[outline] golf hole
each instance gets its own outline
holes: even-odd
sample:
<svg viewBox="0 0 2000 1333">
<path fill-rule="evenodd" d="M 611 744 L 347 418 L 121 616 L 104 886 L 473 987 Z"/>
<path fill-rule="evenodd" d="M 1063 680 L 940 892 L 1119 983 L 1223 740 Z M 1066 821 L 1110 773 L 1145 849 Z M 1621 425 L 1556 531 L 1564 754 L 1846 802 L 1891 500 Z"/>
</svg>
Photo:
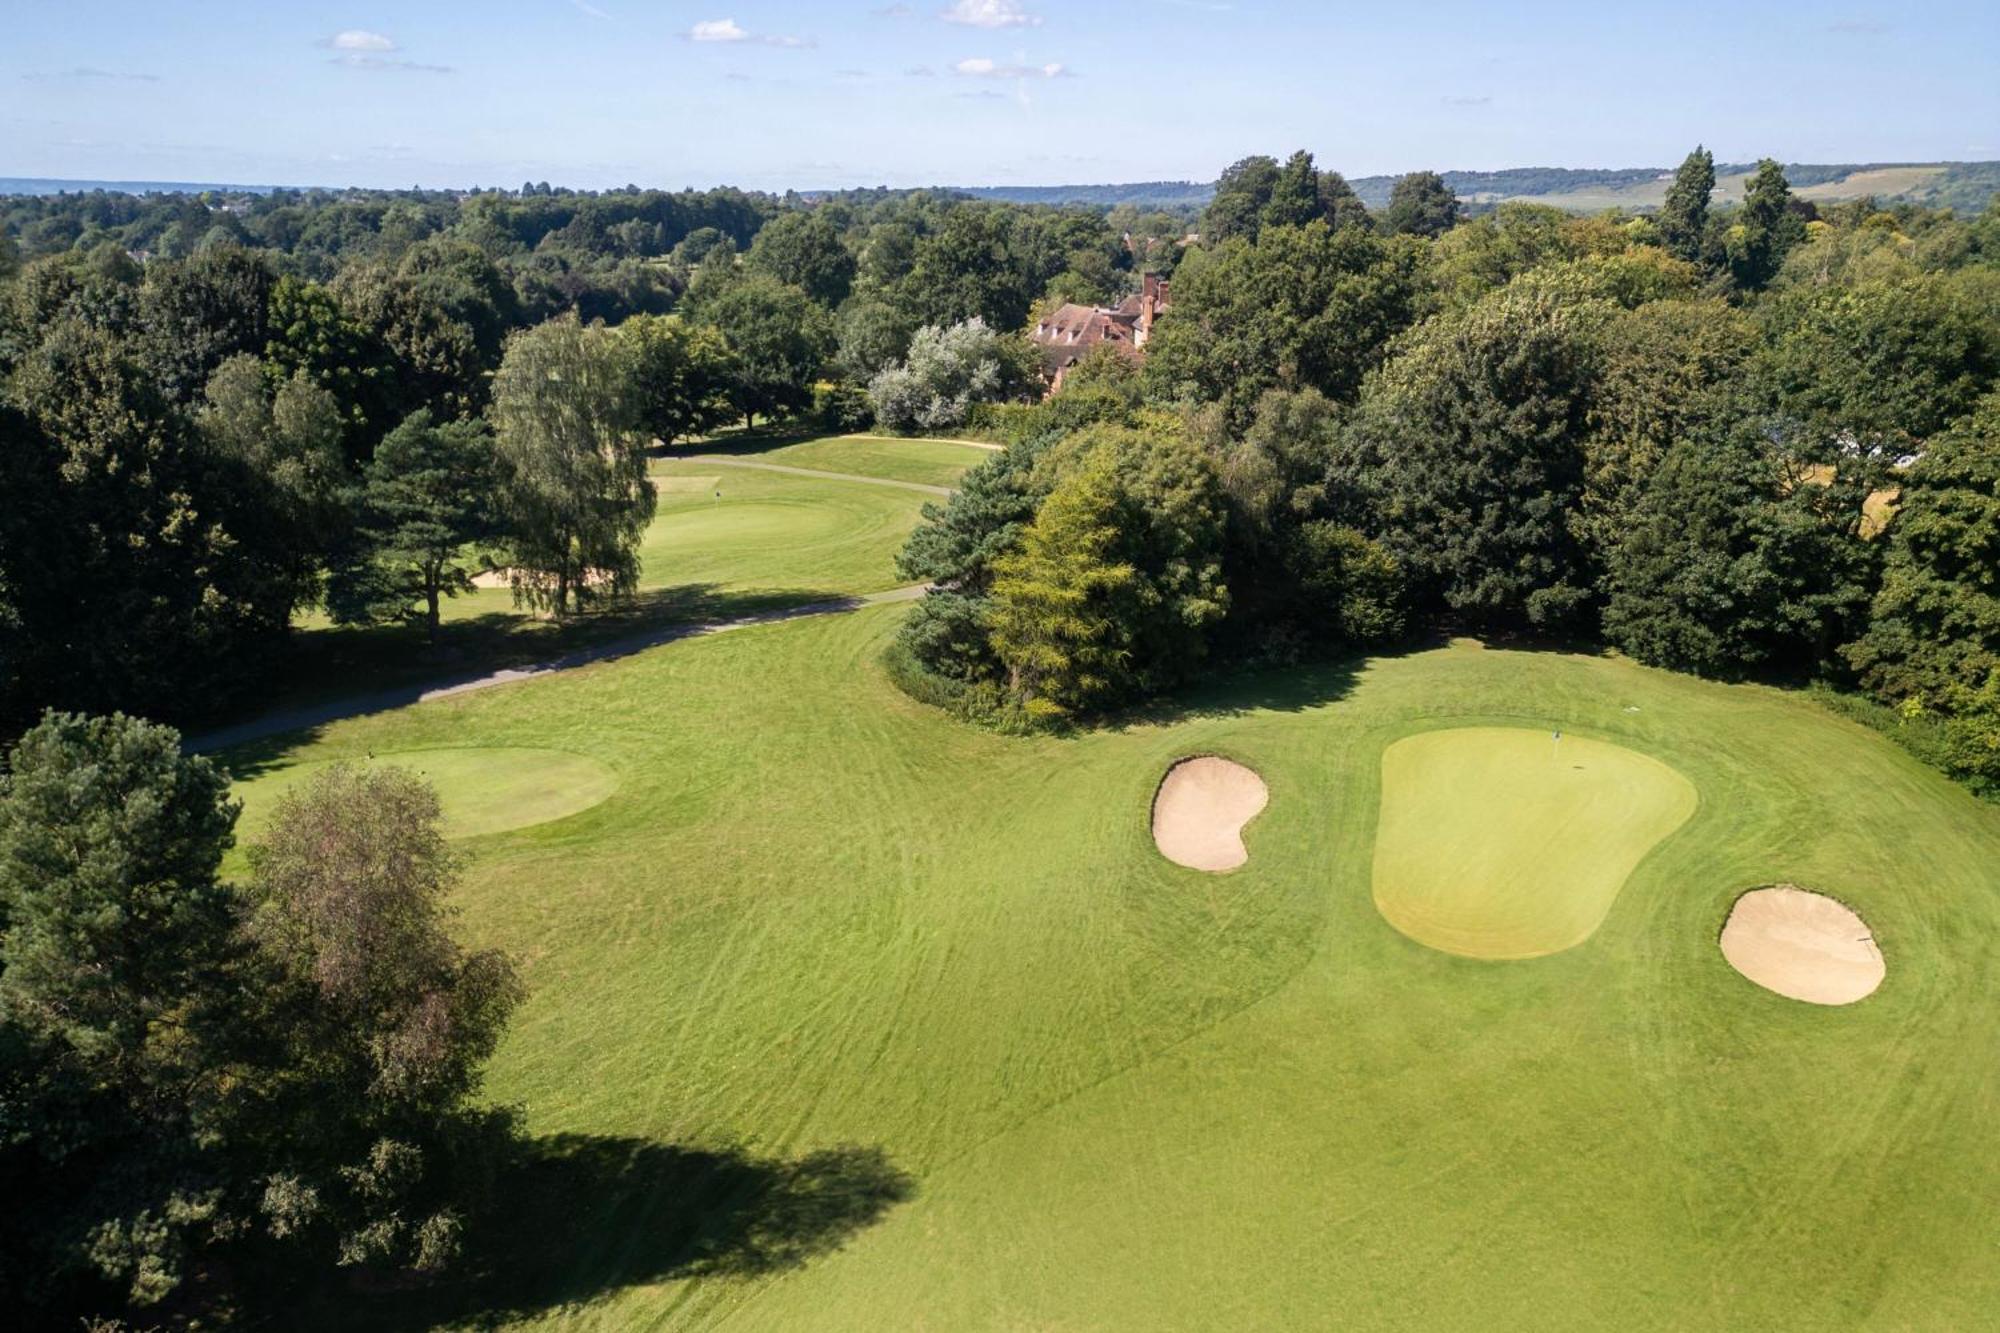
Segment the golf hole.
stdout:
<svg viewBox="0 0 2000 1333">
<path fill-rule="evenodd" d="M 1868 926 L 1857 913 L 1831 897 L 1790 885 L 1776 885 L 1746 891 L 1733 905 L 1718 942 L 1725 959 L 1744 977 L 1767 990 L 1807 1003 L 1832 1006 L 1854 1003 L 1875 991 L 1886 975 L 1886 964 Z"/>
<path fill-rule="evenodd" d="M 1259 775 L 1245 766 L 1217 756 L 1197 756 L 1178 761 L 1168 770 L 1155 796 L 1152 811 L 1152 834 L 1159 851 L 1169 860 L 1186 867 L 1209 872 L 1229 871 L 1244 864 L 1249 857 L 1241 836 L 1242 829 L 1268 803 L 1268 789 Z"/>
</svg>

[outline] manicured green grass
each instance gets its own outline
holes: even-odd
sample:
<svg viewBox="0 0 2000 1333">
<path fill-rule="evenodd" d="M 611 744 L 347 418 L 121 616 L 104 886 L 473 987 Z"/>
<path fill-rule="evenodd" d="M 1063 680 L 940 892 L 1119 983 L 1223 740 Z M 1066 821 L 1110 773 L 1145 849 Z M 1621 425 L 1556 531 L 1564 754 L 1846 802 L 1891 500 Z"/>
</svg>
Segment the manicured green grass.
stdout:
<svg viewBox="0 0 2000 1333">
<path fill-rule="evenodd" d="M 1653 847 L 1685 822 L 1699 803 L 1694 787 L 1667 765 L 1617 744 L 1514 727 L 1457 727 L 1405 737 L 1383 751 L 1380 820 L 1374 848 L 1373 897 L 1386 918 L 1405 934 L 1432 947 L 1471 957 L 1518 960 L 1552 953 L 1578 945 L 1599 926 L 1632 871 Z"/>
<path fill-rule="evenodd" d="M 953 486 L 966 470 L 992 456 L 992 451 L 973 445 L 930 439 L 906 439 L 882 436 L 850 435 L 791 443 L 750 441 L 728 444 L 693 444 L 679 452 L 710 453 L 775 464 L 939 486 Z"/>
<path fill-rule="evenodd" d="M 364 766 L 396 766 L 414 772 L 432 784 L 439 796 L 446 836 L 457 839 L 481 836 L 567 817 L 606 799 L 617 787 L 617 777 L 604 763 L 586 755 L 545 748 L 479 746 L 428 748 L 371 754 L 347 761 Z M 279 799 L 290 789 L 327 765 L 309 762 L 288 766 L 244 787 L 245 803 L 237 828 L 239 837 L 253 841 L 266 826 Z"/>
<path fill-rule="evenodd" d="M 535 1150 L 505 1177 L 501 1228 L 469 1237 L 480 1276 L 425 1292 L 342 1296 L 318 1315 L 337 1328 L 516 1321 L 582 1329 L 1979 1328 L 2000 1319 L 2000 1155 L 1992 1147 L 2000 1087 L 2000 815 L 1874 735 L 1793 695 L 1696 681 L 1605 659 L 1459 648 L 1239 679 L 1151 719 L 1068 739 L 1002 737 L 952 723 L 891 689 L 876 662 L 903 609 L 888 607 L 675 644 L 621 662 L 337 725 L 278 763 L 477 743 L 594 756 L 619 777 L 615 793 L 573 816 L 469 841 L 460 926 L 470 942 L 513 950 L 532 992 L 492 1064 L 491 1097 L 519 1107 Z M 1461 958 L 1416 943 L 1384 920 L 1370 892 L 1385 750 L 1453 726 L 1561 730 L 1659 761 L 1700 793 L 1695 814 L 1633 869 L 1593 935 L 1563 953 L 1511 962 Z M 1715 946 L 1728 907 L 1744 888 L 1780 881 L 1820 888 L 1860 911 L 1889 960 L 1881 990 L 1841 1010 L 1790 1002 L 1736 975 Z M 1154 852 L 1146 815 L 1162 772 L 1195 752 L 1253 765 L 1272 797 L 1246 835 L 1250 862 L 1226 878 L 1175 868 Z"/>
<path fill-rule="evenodd" d="M 421 629 L 406 625 L 338 628 L 317 612 L 302 621 L 282 686 L 257 702 L 266 709 L 427 679 L 443 672 L 495 668 L 533 660 L 654 625 L 728 617 L 883 590 L 901 583 L 893 564 L 927 497 L 918 491 L 670 460 L 653 464 L 652 473 L 660 487 L 656 516 L 642 543 L 640 592 L 632 605 L 562 625 L 516 609 L 510 589 L 490 586 L 444 602 L 439 645 L 427 648 Z"/>
</svg>

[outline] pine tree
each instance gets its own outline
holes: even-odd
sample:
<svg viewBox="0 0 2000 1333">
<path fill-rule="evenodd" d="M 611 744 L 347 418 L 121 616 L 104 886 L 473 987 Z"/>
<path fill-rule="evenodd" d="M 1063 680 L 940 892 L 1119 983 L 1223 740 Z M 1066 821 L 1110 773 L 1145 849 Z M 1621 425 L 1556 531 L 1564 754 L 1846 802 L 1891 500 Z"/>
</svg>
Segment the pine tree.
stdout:
<svg viewBox="0 0 2000 1333">
<path fill-rule="evenodd" d="M 1700 261 L 1707 227 L 1709 205 L 1715 182 L 1713 154 L 1700 145 L 1683 160 L 1656 219 L 1665 247 L 1671 255 L 1692 263 Z"/>
</svg>

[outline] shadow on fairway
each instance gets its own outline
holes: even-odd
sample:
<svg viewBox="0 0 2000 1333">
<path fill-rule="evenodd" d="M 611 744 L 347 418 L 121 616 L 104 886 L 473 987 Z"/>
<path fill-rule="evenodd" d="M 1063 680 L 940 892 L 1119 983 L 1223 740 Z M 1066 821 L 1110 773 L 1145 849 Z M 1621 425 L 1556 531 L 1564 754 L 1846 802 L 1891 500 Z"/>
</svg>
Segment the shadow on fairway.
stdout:
<svg viewBox="0 0 2000 1333">
<path fill-rule="evenodd" d="M 686 627 L 806 608 L 844 607 L 861 601 L 856 595 L 807 588 L 724 591 L 711 583 L 643 589 L 629 600 L 559 622 L 512 611 L 487 613 L 444 622 L 433 645 L 417 626 L 322 627 L 296 631 L 281 673 L 288 688 L 261 700 L 259 709 L 231 725 L 189 727 L 189 747 L 207 751 L 224 750 L 233 778 L 245 781 L 282 762 L 290 752 L 314 741 L 329 722 L 417 703 L 427 692 L 478 679 L 495 671 L 561 667 L 613 659 L 670 641 Z"/>
<path fill-rule="evenodd" d="M 1339 701 L 1350 693 L 1367 659 L 1358 657 L 1331 662 L 1320 662 L 1287 667 L 1265 667 L 1230 675 L 1225 667 L 1220 678 L 1198 684 L 1173 697 L 1137 710 L 1121 719 L 1126 724 L 1165 725 L 1211 718 L 1225 718 L 1255 711 L 1300 712 Z"/>
<path fill-rule="evenodd" d="M 635 1138 L 563 1135 L 529 1141 L 494 1185 L 499 1215 L 469 1230 L 462 1277 L 427 1286 L 390 1291 L 323 1293 L 315 1314 L 351 1326 L 412 1331 L 445 1322 L 490 1325 L 587 1302 L 628 1286 L 692 1277 L 747 1277 L 794 1268 L 830 1252 L 916 1194 L 914 1181 L 877 1148 L 844 1145 L 791 1160 L 760 1158 L 735 1150 L 696 1150 Z"/>
</svg>

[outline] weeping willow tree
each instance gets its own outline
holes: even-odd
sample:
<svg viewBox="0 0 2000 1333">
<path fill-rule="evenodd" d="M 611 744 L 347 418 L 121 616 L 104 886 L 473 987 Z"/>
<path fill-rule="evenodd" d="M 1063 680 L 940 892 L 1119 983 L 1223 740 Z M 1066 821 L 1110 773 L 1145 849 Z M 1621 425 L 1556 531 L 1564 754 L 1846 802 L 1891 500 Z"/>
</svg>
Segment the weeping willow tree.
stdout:
<svg viewBox="0 0 2000 1333">
<path fill-rule="evenodd" d="M 639 578 L 638 544 L 655 511 L 655 494 L 647 479 L 643 439 L 637 428 L 628 345 L 615 333 L 600 327 L 584 327 L 572 313 L 513 336 L 494 380 L 492 412 L 499 448 L 510 466 L 509 525 L 514 534 L 513 589 L 518 603 L 560 615 L 583 611 L 590 601 L 630 596 Z"/>
</svg>

